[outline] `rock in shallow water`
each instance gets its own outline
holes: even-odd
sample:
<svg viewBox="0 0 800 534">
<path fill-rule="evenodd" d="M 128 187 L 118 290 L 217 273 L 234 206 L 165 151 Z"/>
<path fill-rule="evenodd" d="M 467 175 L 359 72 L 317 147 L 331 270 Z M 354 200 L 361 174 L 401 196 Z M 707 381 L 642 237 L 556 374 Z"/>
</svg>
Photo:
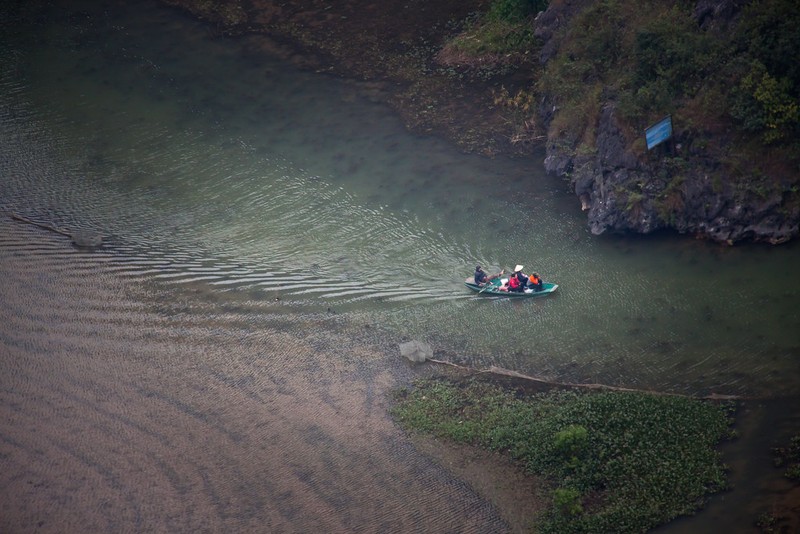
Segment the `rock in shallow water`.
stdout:
<svg viewBox="0 0 800 534">
<path fill-rule="evenodd" d="M 429 344 L 414 340 L 413 340 L 406 343 L 401 343 L 399 346 L 401 355 L 413 362 L 424 362 L 433 356 L 433 351 Z"/>
<path fill-rule="evenodd" d="M 75 246 L 83 248 L 94 248 L 99 247 L 102 243 L 102 235 L 93 231 L 85 230 L 79 230 L 71 234 L 72 242 Z"/>
</svg>

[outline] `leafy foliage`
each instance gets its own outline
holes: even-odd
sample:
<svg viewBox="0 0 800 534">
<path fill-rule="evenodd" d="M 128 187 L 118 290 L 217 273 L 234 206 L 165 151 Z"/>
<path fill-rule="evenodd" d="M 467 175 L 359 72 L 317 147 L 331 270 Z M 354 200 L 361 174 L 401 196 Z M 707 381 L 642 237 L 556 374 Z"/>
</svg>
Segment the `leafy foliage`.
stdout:
<svg viewBox="0 0 800 534">
<path fill-rule="evenodd" d="M 639 108 L 643 111 L 671 109 L 676 98 L 695 95 L 708 73 L 708 69 L 716 52 L 713 40 L 699 30 L 689 14 L 674 6 L 648 22 L 636 31 L 633 52 L 635 75 L 634 84 L 637 89 L 633 94 Z"/>
<path fill-rule="evenodd" d="M 586 393 L 560 391 L 519 398 L 507 391 L 479 382 L 471 382 L 463 386 L 441 381 L 422 381 L 400 401 L 393 413 L 400 422 L 409 428 L 503 452 L 522 462 L 529 471 L 559 482 L 560 487 L 554 493 L 553 507 L 542 527 L 542 532 L 640 532 L 680 515 L 690 513 L 701 505 L 706 495 L 725 488 L 725 470 L 714 447 L 727 434 L 730 421 L 724 407 L 687 398 L 616 392 Z M 589 510 L 583 502 L 590 496 L 600 494 L 602 504 Z"/>
<path fill-rule="evenodd" d="M 731 75 L 736 81 L 730 100 L 730 114 L 738 120 L 745 130 L 761 133 L 763 141 L 768 144 L 797 140 L 800 135 L 800 68 L 797 58 L 800 53 L 800 14 L 793 2 L 786 0 L 773 0 L 752 3 L 745 11 L 734 40 L 736 60 L 732 62 Z"/>
<path fill-rule="evenodd" d="M 573 488 L 557 488 L 553 494 L 553 502 L 555 513 L 562 517 L 571 518 L 579 515 L 583 512 L 583 508 L 581 504 L 581 495 L 579 491 Z"/>
</svg>

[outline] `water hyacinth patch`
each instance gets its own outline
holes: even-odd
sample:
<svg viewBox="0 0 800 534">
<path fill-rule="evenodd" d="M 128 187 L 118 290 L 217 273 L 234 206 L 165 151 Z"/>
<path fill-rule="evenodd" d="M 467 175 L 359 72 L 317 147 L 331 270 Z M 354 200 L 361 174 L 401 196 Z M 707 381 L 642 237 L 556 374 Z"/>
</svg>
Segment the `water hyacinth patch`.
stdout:
<svg viewBox="0 0 800 534">
<path fill-rule="evenodd" d="M 393 414 L 406 428 L 506 453 L 523 464 L 530 473 L 545 477 L 554 484 L 553 505 L 539 526 L 539 532 L 641 532 L 702 507 L 708 495 L 726 488 L 725 470 L 715 446 L 730 435 L 730 406 L 681 397 L 622 392 L 586 392 L 559 390 L 523 396 L 497 386 L 474 380 L 459 384 L 441 380 L 425 380 L 417 383 L 415 389 L 400 394 Z"/>
<path fill-rule="evenodd" d="M 800 433 L 791 438 L 787 447 L 772 448 L 773 462 L 776 467 L 785 467 L 784 475 L 790 479 L 800 483 Z"/>
</svg>

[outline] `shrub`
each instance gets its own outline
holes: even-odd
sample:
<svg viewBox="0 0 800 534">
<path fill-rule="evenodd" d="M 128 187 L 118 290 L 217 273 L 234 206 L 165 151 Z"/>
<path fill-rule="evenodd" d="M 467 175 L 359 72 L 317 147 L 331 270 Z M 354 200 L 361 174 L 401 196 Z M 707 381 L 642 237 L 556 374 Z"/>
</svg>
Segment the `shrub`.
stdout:
<svg viewBox="0 0 800 534">
<path fill-rule="evenodd" d="M 727 71 L 733 79 L 733 88 L 730 99 L 730 115 L 748 131 L 761 132 L 763 141 L 768 144 L 795 141 L 800 134 L 800 63 L 796 60 L 800 49 L 800 13 L 792 0 L 767 0 L 749 4 L 743 13 L 735 35 L 733 53 L 736 58 Z"/>
<path fill-rule="evenodd" d="M 568 517 L 573 517 L 579 515 L 583 512 L 583 508 L 581 504 L 581 495 L 579 491 L 573 488 L 558 488 L 554 491 L 553 498 L 553 504 L 557 514 Z"/>
<path fill-rule="evenodd" d="M 653 19 L 636 33 L 633 55 L 636 61 L 636 74 L 637 82 L 644 85 L 660 79 L 664 80 L 674 96 L 693 92 L 705 74 L 713 49 L 711 41 L 695 25 L 689 13 L 674 7 Z"/>
<path fill-rule="evenodd" d="M 800 132 L 800 108 L 789 77 L 774 77 L 759 60 L 753 60 L 732 96 L 731 115 L 739 121 L 747 131 L 763 131 L 763 141 L 768 144 L 790 137 L 796 132 Z"/>
<path fill-rule="evenodd" d="M 555 449 L 563 456 L 567 466 L 573 468 L 579 466 L 580 458 L 584 456 L 588 442 L 588 432 L 586 428 L 580 425 L 570 425 L 565 429 L 555 434 Z"/>
</svg>

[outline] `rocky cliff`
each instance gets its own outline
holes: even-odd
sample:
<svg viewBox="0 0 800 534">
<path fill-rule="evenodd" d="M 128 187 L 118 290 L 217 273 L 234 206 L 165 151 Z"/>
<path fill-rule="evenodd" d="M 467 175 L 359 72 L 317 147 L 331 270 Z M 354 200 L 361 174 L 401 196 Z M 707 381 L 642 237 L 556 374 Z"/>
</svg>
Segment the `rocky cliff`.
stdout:
<svg viewBox="0 0 800 534">
<path fill-rule="evenodd" d="M 642 139 L 632 138 L 630 125 L 620 122 L 615 91 L 603 89 L 592 133 L 592 147 L 580 146 L 576 138 L 562 135 L 551 128 L 548 136 L 545 164 L 547 171 L 567 179 L 588 215 L 588 225 L 594 235 L 609 232 L 633 232 L 646 234 L 666 229 L 730 244 L 741 240 L 783 243 L 797 236 L 800 217 L 800 205 L 797 201 L 797 172 L 762 176 L 768 186 L 727 179 L 731 170 L 722 163 L 720 155 L 737 148 L 729 133 L 721 129 L 698 132 L 698 128 L 676 123 L 672 140 L 647 151 L 641 149 Z M 542 40 L 541 61 L 546 64 L 559 56 L 562 42 L 568 34 L 565 28 L 592 0 L 555 1 L 536 19 L 536 33 Z M 734 24 L 742 2 L 734 0 L 700 0 L 695 7 L 696 24 L 704 27 Z M 563 110 L 560 95 L 554 92 L 542 96 L 538 112 L 546 129 Z M 717 151 L 708 151 L 705 140 L 715 134 Z"/>
</svg>

